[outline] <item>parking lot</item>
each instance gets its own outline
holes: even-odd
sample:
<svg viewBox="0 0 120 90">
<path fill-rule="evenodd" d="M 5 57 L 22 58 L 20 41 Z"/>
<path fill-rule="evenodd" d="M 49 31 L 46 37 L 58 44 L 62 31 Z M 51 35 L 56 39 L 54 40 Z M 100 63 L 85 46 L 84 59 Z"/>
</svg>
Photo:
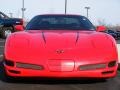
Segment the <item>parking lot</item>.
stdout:
<svg viewBox="0 0 120 90">
<path fill-rule="evenodd" d="M 4 78 L 3 70 L 2 66 L 2 62 L 0 65 L 0 90 L 120 90 L 120 73 L 118 70 L 118 75 L 114 78 L 106 80 L 106 81 L 90 80 L 49 80 L 33 79 L 27 79 L 15 81 L 7 82 L 6 81 Z M 4 48 L 4 44 L 5 40 L 1 39 L 0 40 L 0 63 L 2 60 L 2 56 Z M 117 42 L 120 43 L 120 41 Z M 118 46 L 119 48 L 119 45 Z"/>
</svg>

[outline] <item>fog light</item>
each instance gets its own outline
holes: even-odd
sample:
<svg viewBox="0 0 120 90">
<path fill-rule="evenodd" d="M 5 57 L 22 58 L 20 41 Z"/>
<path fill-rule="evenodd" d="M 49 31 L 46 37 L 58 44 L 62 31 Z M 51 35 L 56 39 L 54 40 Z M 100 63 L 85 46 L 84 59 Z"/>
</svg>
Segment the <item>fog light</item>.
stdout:
<svg viewBox="0 0 120 90">
<path fill-rule="evenodd" d="M 20 71 L 11 70 L 7 70 L 10 72 L 16 74 L 20 74 Z"/>
<path fill-rule="evenodd" d="M 102 72 L 102 74 L 111 74 L 115 71 L 104 71 L 106 72 Z"/>
<path fill-rule="evenodd" d="M 13 67 L 14 66 L 14 62 L 12 61 L 6 60 L 5 59 L 4 64 L 8 66 L 12 66 Z"/>
<path fill-rule="evenodd" d="M 95 64 L 93 65 L 84 65 L 79 67 L 81 71 L 82 70 L 90 70 L 101 69 L 106 68 L 106 64 Z"/>
<path fill-rule="evenodd" d="M 116 61 L 111 61 L 108 65 L 108 67 L 114 67 L 116 65 Z"/>
<path fill-rule="evenodd" d="M 31 64 L 21 63 L 16 63 L 16 67 L 19 68 L 31 69 L 38 70 L 43 70 L 44 69 L 43 66 Z"/>
</svg>

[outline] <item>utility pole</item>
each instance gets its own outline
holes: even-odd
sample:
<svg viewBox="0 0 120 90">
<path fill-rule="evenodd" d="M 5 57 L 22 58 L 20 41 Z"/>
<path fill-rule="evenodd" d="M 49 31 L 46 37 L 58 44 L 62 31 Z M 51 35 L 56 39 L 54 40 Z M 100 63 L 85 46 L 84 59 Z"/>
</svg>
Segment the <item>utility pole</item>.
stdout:
<svg viewBox="0 0 120 90">
<path fill-rule="evenodd" d="M 24 0 L 22 0 L 22 9 L 21 7 L 22 13 L 22 17 L 24 20 L 25 16 L 24 13 L 26 9 L 25 6 Z"/>
<path fill-rule="evenodd" d="M 65 0 L 65 15 L 67 12 L 67 0 Z"/>
<path fill-rule="evenodd" d="M 89 11 L 90 7 L 85 7 L 85 8 L 87 11 L 87 18 L 89 18 Z"/>
</svg>

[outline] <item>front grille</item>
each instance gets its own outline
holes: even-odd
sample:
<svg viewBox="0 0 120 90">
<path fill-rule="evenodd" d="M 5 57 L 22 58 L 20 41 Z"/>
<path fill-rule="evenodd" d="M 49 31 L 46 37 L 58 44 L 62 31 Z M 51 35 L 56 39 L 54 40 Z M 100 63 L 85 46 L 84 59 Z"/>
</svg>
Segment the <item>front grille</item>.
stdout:
<svg viewBox="0 0 120 90">
<path fill-rule="evenodd" d="M 43 66 L 31 64 L 23 63 L 16 63 L 16 67 L 19 68 L 31 69 L 38 70 L 43 70 L 44 69 Z"/>
<path fill-rule="evenodd" d="M 83 65 L 78 68 L 81 70 L 93 70 L 106 68 L 106 64 L 94 64 L 92 65 Z"/>
</svg>

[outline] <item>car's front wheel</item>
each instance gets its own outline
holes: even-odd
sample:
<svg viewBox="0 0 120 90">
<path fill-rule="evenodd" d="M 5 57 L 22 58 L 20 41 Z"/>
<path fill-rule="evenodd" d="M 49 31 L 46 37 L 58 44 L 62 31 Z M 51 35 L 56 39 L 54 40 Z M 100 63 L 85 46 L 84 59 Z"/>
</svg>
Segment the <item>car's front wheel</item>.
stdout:
<svg viewBox="0 0 120 90">
<path fill-rule="evenodd" d="M 10 76 L 6 73 L 5 68 L 3 65 L 3 79 L 2 77 L 3 81 L 8 82 L 12 82 L 17 81 L 17 78 Z"/>
<path fill-rule="evenodd" d="M 2 27 L 0 31 L 2 31 L 0 33 L 2 38 L 4 38 L 4 39 L 8 37 L 13 31 L 13 28 L 11 27 Z"/>
</svg>

